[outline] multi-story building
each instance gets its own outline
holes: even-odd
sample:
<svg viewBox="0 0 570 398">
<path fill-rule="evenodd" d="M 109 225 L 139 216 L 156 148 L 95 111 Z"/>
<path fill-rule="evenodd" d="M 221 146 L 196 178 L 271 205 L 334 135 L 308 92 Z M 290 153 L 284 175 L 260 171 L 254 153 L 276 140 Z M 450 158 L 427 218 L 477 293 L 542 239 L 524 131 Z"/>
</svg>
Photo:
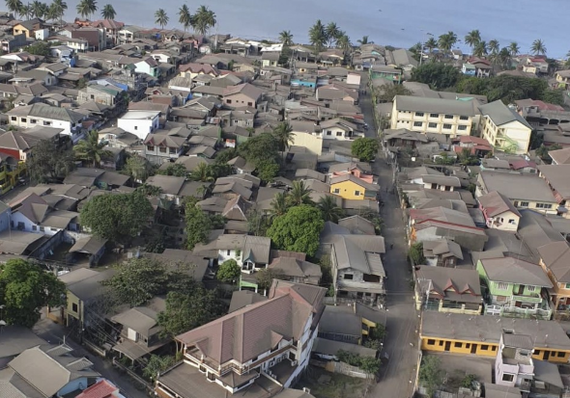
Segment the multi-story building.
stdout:
<svg viewBox="0 0 570 398">
<path fill-rule="evenodd" d="M 507 152 L 521 154 L 527 153 L 530 143 L 530 139 L 533 128 L 523 117 L 514 110 L 505 105 L 501 100 L 498 100 L 478 107 L 482 115 L 481 124 L 481 136 L 489 142 L 493 147 Z"/>
<path fill-rule="evenodd" d="M 534 374 L 534 366 L 532 357 L 533 351 L 533 342 L 529 335 L 510 332 L 502 332 L 499 344 L 499 350 L 495 362 L 495 378 L 496 384 L 512 387 L 516 387 L 523 391 L 529 392 Z"/>
<path fill-rule="evenodd" d="M 274 397 L 284 388 L 289 388 L 308 365 L 311 351 L 318 334 L 319 321 L 324 310 L 323 300 L 327 289 L 315 286 L 274 280 L 267 300 L 248 305 L 214 321 L 176 337 L 177 341 L 182 345 L 183 362 L 157 377 L 155 392 L 160 398 L 200 398 L 208 396 L 230 396 L 238 393 L 242 396 L 261 397 Z"/>
<path fill-rule="evenodd" d="M 452 138 L 459 136 L 469 136 L 472 130 L 476 113 L 473 101 L 419 97 L 399 95 L 394 98 L 391 116 L 391 129 L 399 129 L 404 128 L 413 131 L 424 133 L 429 133 L 442 134 Z"/>
</svg>

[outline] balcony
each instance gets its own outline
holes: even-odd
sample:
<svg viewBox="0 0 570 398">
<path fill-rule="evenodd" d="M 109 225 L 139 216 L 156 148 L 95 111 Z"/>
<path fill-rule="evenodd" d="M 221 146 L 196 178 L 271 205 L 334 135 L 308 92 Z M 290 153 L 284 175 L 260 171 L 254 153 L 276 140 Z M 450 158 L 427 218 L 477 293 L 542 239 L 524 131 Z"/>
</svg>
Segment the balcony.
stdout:
<svg viewBox="0 0 570 398">
<path fill-rule="evenodd" d="M 543 320 L 550 320 L 552 314 L 552 310 L 550 308 L 546 309 L 540 308 L 519 308 L 519 307 L 504 305 L 506 306 L 494 305 L 487 305 L 485 309 L 485 315 L 495 315 L 512 318 L 532 319 Z"/>
</svg>

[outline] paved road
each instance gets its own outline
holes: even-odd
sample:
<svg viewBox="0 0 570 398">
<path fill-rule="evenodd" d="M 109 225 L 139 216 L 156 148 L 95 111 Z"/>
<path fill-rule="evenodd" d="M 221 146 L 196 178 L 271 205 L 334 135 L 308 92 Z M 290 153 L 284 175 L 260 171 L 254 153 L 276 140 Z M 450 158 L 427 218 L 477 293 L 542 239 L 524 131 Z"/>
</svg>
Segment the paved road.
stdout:
<svg viewBox="0 0 570 398">
<path fill-rule="evenodd" d="M 379 176 L 379 184 L 382 190 L 381 196 L 384 203 L 381 213 L 383 220 L 383 229 L 382 234 L 385 238 L 387 251 L 384 257 L 384 266 L 388 276 L 386 283 L 387 296 L 386 303 L 388 309 L 387 328 L 388 333 L 385 343 L 385 348 L 390 357 L 388 365 L 382 370 L 380 382 L 372 389 L 371 396 L 377 398 L 410 398 L 413 393 L 413 385 L 418 354 L 417 344 L 418 314 L 414 308 L 413 293 L 410 282 L 411 278 L 411 271 L 406 258 L 407 248 L 402 210 L 399 206 L 396 194 L 385 193 L 385 188 L 392 189 L 392 169 L 386 162 L 382 151 L 373 165 L 373 173 Z M 360 105 L 365 117 L 365 121 L 370 127 L 367 133 L 368 137 L 376 137 L 374 126 L 372 101 L 367 88 L 367 95 L 361 96 Z M 362 87 L 365 88 L 368 80 L 366 75 L 363 75 Z"/>
</svg>

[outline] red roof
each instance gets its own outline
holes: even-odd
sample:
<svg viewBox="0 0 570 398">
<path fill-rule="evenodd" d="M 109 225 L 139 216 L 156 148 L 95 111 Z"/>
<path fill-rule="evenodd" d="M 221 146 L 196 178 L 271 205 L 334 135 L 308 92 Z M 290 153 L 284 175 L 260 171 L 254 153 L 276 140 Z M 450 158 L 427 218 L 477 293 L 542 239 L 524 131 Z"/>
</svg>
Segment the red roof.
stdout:
<svg viewBox="0 0 570 398">
<path fill-rule="evenodd" d="M 104 379 L 89 387 L 75 398 L 111 398 L 113 393 L 119 389 L 113 385 Z"/>
<path fill-rule="evenodd" d="M 510 165 L 512 169 L 517 170 L 527 167 L 536 168 L 537 166 L 535 162 L 524 160 L 526 159 L 520 159 L 522 160 L 518 160 L 510 162 Z"/>
<path fill-rule="evenodd" d="M 472 136 L 462 136 L 457 139 L 460 143 L 474 143 L 478 145 L 490 146 L 489 142 L 486 139 L 478 137 Z"/>
</svg>

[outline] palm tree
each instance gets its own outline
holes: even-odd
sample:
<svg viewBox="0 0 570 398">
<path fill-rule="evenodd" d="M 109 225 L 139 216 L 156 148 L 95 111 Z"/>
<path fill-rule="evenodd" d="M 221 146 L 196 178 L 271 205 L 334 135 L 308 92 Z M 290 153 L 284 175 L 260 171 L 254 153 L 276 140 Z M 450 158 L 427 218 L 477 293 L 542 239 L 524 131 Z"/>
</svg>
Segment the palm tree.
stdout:
<svg viewBox="0 0 570 398">
<path fill-rule="evenodd" d="M 95 13 L 97 10 L 97 2 L 94 0 L 81 0 L 77 6 L 76 8 L 78 13 L 84 18 L 86 18 L 91 15 Z"/>
<path fill-rule="evenodd" d="M 437 41 L 434 37 L 430 37 L 424 44 L 424 48 L 426 48 L 429 52 L 430 54 L 438 45 Z"/>
<path fill-rule="evenodd" d="M 477 43 L 473 49 L 473 55 L 477 57 L 482 57 L 486 55 L 487 55 L 488 50 L 487 49 L 487 44 L 485 41 L 481 41 Z"/>
<path fill-rule="evenodd" d="M 546 55 L 547 50 L 545 45 L 543 41 L 541 39 L 537 39 L 533 41 L 531 48 L 531 52 L 535 55 Z"/>
<path fill-rule="evenodd" d="M 188 29 L 191 25 L 192 20 L 192 16 L 188 7 L 185 3 L 180 8 L 178 12 L 179 18 L 179 22 L 183 27 L 186 33 Z"/>
<path fill-rule="evenodd" d="M 21 0 L 6 0 L 6 6 L 10 12 L 11 12 L 17 16 L 20 12 L 21 8 L 22 8 L 23 4 Z"/>
<path fill-rule="evenodd" d="M 317 202 L 317 207 L 321 210 L 322 216 L 324 221 L 330 221 L 338 224 L 339 219 L 343 217 L 344 213 L 343 209 L 338 206 L 335 198 L 328 195 L 320 198 L 318 204 Z"/>
<path fill-rule="evenodd" d="M 20 15 L 25 17 L 27 20 L 30 19 L 31 11 L 31 7 L 29 4 L 25 4 L 20 8 L 19 13 Z"/>
<path fill-rule="evenodd" d="M 304 181 L 300 180 L 301 181 L 293 181 L 291 190 L 288 195 L 289 204 L 293 206 L 297 206 L 303 204 L 311 204 L 313 203 L 310 197 L 310 189 L 305 185 Z"/>
<path fill-rule="evenodd" d="M 270 217 L 277 217 L 286 214 L 289 207 L 288 204 L 288 196 L 286 192 L 277 193 L 271 202 Z"/>
<path fill-rule="evenodd" d="M 338 47 L 343 50 L 345 54 L 347 54 L 351 52 L 352 48 L 352 44 L 349 37 L 348 36 L 345 32 L 341 32 L 338 37 L 336 42 L 337 46 Z"/>
<path fill-rule="evenodd" d="M 128 174 L 132 179 L 133 183 L 139 181 L 143 182 L 149 177 L 152 168 L 149 162 L 144 157 L 140 156 L 130 156 L 127 160 L 123 169 L 123 173 Z"/>
<path fill-rule="evenodd" d="M 327 37 L 325 27 L 322 23 L 320 19 L 309 29 L 309 38 L 310 42 L 314 47 L 314 51 L 317 56 L 321 52 L 322 48 L 323 48 L 327 41 Z"/>
<path fill-rule="evenodd" d="M 520 49 L 517 42 L 511 42 L 508 47 L 509 52 L 512 57 L 516 57 L 519 54 L 520 50 Z"/>
<path fill-rule="evenodd" d="M 331 47 L 334 42 L 336 42 L 340 32 L 340 30 L 335 22 L 330 22 L 325 28 L 326 41 L 328 42 L 328 46 Z"/>
<path fill-rule="evenodd" d="M 283 156 L 285 151 L 290 147 L 290 144 L 294 136 L 292 126 L 288 122 L 284 121 L 279 124 L 273 131 L 273 135 L 278 142 Z"/>
<path fill-rule="evenodd" d="M 30 10 L 32 15 L 37 18 L 44 18 L 45 14 L 47 14 L 47 5 L 43 3 L 38 0 L 34 0 L 30 6 Z"/>
<path fill-rule="evenodd" d="M 198 9 L 192 19 L 192 26 L 196 32 L 203 36 L 207 33 L 209 29 L 215 26 L 217 22 L 216 18 L 216 14 L 206 6 L 202 5 Z"/>
<path fill-rule="evenodd" d="M 106 4 L 103 8 L 101 14 L 102 18 L 108 20 L 114 20 L 116 16 L 116 12 L 114 8 L 111 4 Z"/>
<path fill-rule="evenodd" d="M 500 47 L 498 40 L 494 39 L 493 39 L 489 41 L 488 46 L 489 52 L 494 55 L 498 54 Z"/>
<path fill-rule="evenodd" d="M 456 34 L 454 32 L 450 31 L 446 33 L 439 36 L 438 41 L 438 45 L 439 49 L 446 53 L 450 52 L 453 46 L 456 44 L 458 39 Z"/>
<path fill-rule="evenodd" d="M 55 19 L 59 19 L 61 23 L 61 21 L 68 7 L 65 1 L 61 0 L 53 0 L 53 1 L 50 6 L 50 15 L 52 15 Z"/>
<path fill-rule="evenodd" d="M 357 40 L 358 44 L 359 42 L 361 46 L 362 45 L 373 43 L 371 42 L 369 42 L 369 36 L 367 35 L 365 36 L 364 36 L 360 39 Z"/>
<path fill-rule="evenodd" d="M 511 65 L 511 55 L 509 50 L 507 47 L 503 47 L 498 53 L 496 59 L 497 63 L 501 68 L 502 69 L 509 69 Z"/>
<path fill-rule="evenodd" d="M 101 161 L 106 158 L 112 156 L 111 152 L 105 149 L 106 143 L 99 142 L 99 135 L 97 130 L 93 130 L 88 133 L 86 138 L 79 141 L 73 148 L 77 159 L 92 163 L 93 167 L 98 167 Z"/>
<path fill-rule="evenodd" d="M 469 45 L 472 49 L 481 41 L 481 36 L 479 30 L 472 30 L 466 35 L 464 39 L 465 43 Z"/>
<path fill-rule="evenodd" d="M 293 40 L 293 34 L 288 30 L 282 30 L 284 31 L 280 32 L 279 37 L 280 41 L 282 42 L 284 46 L 291 46 L 293 43 L 292 38 Z"/>
<path fill-rule="evenodd" d="M 207 182 L 211 182 L 215 179 L 211 176 L 210 169 L 207 163 L 203 162 L 202 162 L 198 164 L 198 165 L 192 172 L 190 176 L 191 179 L 195 181 Z"/>
<path fill-rule="evenodd" d="M 156 23 L 161 26 L 161 29 L 165 29 L 163 28 L 168 24 L 169 18 L 167 15 L 166 11 L 161 8 L 156 11 L 154 15 L 155 19 L 155 23 Z"/>
</svg>

